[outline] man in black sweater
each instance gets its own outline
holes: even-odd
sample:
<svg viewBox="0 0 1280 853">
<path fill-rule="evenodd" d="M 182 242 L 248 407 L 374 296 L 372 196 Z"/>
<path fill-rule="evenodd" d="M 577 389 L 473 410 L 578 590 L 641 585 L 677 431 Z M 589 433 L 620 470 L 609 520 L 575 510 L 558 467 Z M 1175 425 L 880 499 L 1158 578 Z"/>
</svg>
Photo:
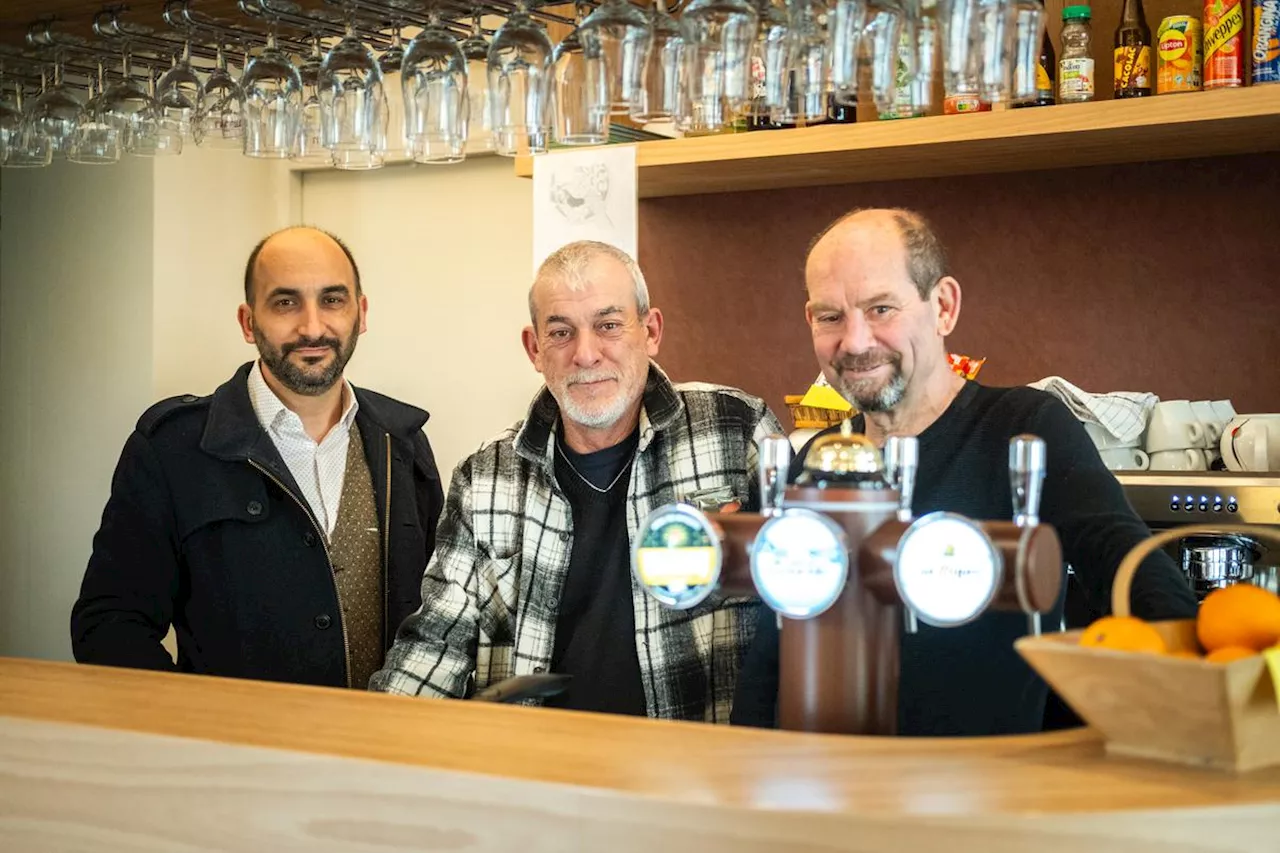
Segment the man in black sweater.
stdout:
<svg viewBox="0 0 1280 853">
<path fill-rule="evenodd" d="M 1116 567 L 1130 548 L 1149 535 L 1076 418 L 1055 397 L 1029 388 L 989 388 L 964 379 L 950 369 L 944 340 L 956 326 L 961 306 L 961 286 L 948 272 L 945 251 L 923 217 L 905 210 L 855 210 L 830 226 L 814 241 L 806 263 L 807 317 L 823 375 L 861 413 L 853 424 L 880 447 L 890 435 L 918 437 L 919 468 L 912 510 L 917 516 L 944 509 L 982 520 L 1009 519 L 1012 508 L 1007 460 L 1009 439 L 1026 432 L 1044 438 L 1048 456 L 1040 519 L 1055 528 L 1088 601 L 1095 610 L 1105 609 Z M 917 633 L 902 635 L 898 730 L 903 735 L 940 736 L 1014 734 L 1041 730 L 1048 688 L 1016 654 L 1012 643 L 1027 632 L 1023 614 L 990 612 L 955 629 L 920 625 Z M 778 679 L 778 625 L 775 613 L 762 609 L 755 640 L 744 662 L 731 719 L 736 724 L 774 726 Z M 1135 615 L 1152 619 L 1192 617 L 1196 600 L 1174 563 L 1161 551 L 1146 559 L 1135 576 L 1131 601 Z M 807 446 L 797 456 L 791 475 L 800 473 Z M 1057 625 L 1061 615 L 1061 602 L 1044 624 Z"/>
</svg>

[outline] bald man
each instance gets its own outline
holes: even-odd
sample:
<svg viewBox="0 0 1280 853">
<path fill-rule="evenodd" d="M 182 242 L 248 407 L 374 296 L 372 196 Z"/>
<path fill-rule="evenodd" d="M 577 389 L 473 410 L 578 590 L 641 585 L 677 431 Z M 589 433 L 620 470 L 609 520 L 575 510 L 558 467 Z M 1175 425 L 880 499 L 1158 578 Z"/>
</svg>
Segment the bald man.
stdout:
<svg viewBox="0 0 1280 853">
<path fill-rule="evenodd" d="M 342 375 L 365 327 L 368 304 L 353 255 L 337 237 L 312 228 L 289 228 L 264 238 L 249 256 L 244 275 L 245 301 L 238 310 L 239 330 L 260 354 L 208 397 L 183 396 L 161 402 L 145 412 L 124 447 L 71 622 L 72 646 L 78 662 L 363 689 L 381 662 L 400 622 L 419 607 L 421 576 L 433 549 L 443 493 L 432 450 L 423 431 L 427 412 L 348 383 Z M 171 626 L 177 637 L 176 662 L 161 644 Z"/>
<path fill-rule="evenodd" d="M 832 223 L 813 243 L 804 268 L 808 298 L 805 311 L 817 359 L 826 378 L 859 412 L 853 427 L 881 447 L 888 436 L 916 436 L 919 442 L 919 468 L 913 503 L 915 516 L 946 510 L 985 520 L 1010 519 L 1012 508 L 1007 464 L 1009 439 L 1024 432 L 1038 435 L 1046 441 L 1047 464 L 1040 518 L 1055 527 L 1082 589 L 1083 609 L 1105 609 L 1116 567 L 1129 550 L 1149 535 L 1078 421 L 1058 399 L 1029 387 L 995 388 L 962 379 L 949 368 L 946 341 L 960 317 L 961 287 L 951 273 L 943 246 L 927 222 L 911 210 L 859 210 Z M 1017 655 L 1012 644 L 1028 630 L 1022 614 L 990 612 L 958 628 L 934 628 L 922 623 L 916 633 L 902 636 L 898 726 L 900 734 L 939 736 L 1016 734 L 1041 730 L 1048 688 Z M 733 712 L 734 723 L 768 726 L 774 724 L 778 683 L 778 621 L 766 611 L 744 665 Z M 1176 565 L 1161 551 L 1144 561 L 1135 577 L 1131 604 L 1136 615 L 1151 619 L 1187 618 L 1195 614 L 1195 598 Z M 1044 621 L 1053 630 L 1062 615 L 1062 602 Z M 796 457 L 792 478 L 801 472 L 807 445 Z"/>
</svg>

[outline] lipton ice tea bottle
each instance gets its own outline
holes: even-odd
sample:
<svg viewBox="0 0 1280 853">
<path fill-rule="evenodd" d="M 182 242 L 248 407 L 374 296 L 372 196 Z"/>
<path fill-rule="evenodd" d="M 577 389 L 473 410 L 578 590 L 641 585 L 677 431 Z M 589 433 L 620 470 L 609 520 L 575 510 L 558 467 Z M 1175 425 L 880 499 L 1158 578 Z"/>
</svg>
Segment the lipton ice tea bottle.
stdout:
<svg viewBox="0 0 1280 853">
<path fill-rule="evenodd" d="M 1115 33 L 1114 56 L 1114 98 L 1124 98 L 1150 96 L 1152 92 L 1152 50 L 1151 31 L 1146 21 L 1141 0 L 1125 0 L 1119 24 Z"/>
<path fill-rule="evenodd" d="M 1062 53 L 1058 68 L 1059 103 L 1083 102 L 1092 100 L 1094 96 L 1094 61 L 1091 51 L 1091 8 L 1087 5 L 1070 5 L 1063 10 Z"/>
</svg>

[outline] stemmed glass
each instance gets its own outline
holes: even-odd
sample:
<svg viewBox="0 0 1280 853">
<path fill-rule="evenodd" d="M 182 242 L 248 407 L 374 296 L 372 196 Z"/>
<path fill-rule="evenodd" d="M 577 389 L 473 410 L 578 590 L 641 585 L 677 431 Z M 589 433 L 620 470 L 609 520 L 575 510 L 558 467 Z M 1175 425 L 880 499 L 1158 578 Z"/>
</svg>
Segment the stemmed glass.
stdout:
<svg viewBox="0 0 1280 853">
<path fill-rule="evenodd" d="M 310 53 L 298 69 L 303 88 L 303 101 L 300 111 L 299 128 L 290 158 L 295 161 L 315 165 L 333 165 L 333 154 L 324 144 L 322 110 L 319 97 L 319 74 L 324 61 L 320 46 L 320 37 L 318 33 L 312 33 Z"/>
<path fill-rule="evenodd" d="M 302 83 L 298 70 L 287 55 L 277 47 L 274 24 L 268 31 L 267 44 L 263 51 L 248 64 L 239 82 L 244 96 L 244 115 L 245 121 L 244 152 L 247 156 L 282 159 L 291 156 L 298 131 L 303 98 Z"/>
<path fill-rule="evenodd" d="M 495 151 L 504 156 L 544 153 L 547 149 L 554 122 L 552 95 L 552 45 L 545 31 L 529 14 L 529 0 L 517 0 L 517 9 L 495 34 L 489 49 L 487 65 L 489 110 L 495 138 Z"/>
<path fill-rule="evenodd" d="M 392 22 L 392 45 L 378 57 L 379 66 L 383 74 L 384 89 L 388 94 L 389 124 L 394 117 L 394 104 L 391 93 L 403 91 L 401 71 L 406 51 L 403 39 L 403 21 L 397 19 Z M 389 131 L 387 156 L 392 159 L 399 160 L 412 157 L 412 146 L 403 132 L 408 129 L 406 112 L 401 123 L 401 134 L 393 139 Z M 402 103 L 402 111 L 408 111 L 408 103 Z"/>
<path fill-rule="evenodd" d="M 170 69 L 162 75 L 156 89 L 156 99 L 162 121 L 166 129 L 188 139 L 193 138 L 194 124 L 202 98 L 203 85 L 190 64 L 190 39 L 183 42 L 182 52 Z"/>
<path fill-rule="evenodd" d="M 354 170 L 380 168 L 385 160 L 388 107 L 383 84 L 383 76 L 376 57 L 356 34 L 353 11 L 348 7 L 344 37 L 326 55 L 320 71 L 318 87 L 322 120 L 322 136 L 325 147 L 333 152 L 334 164 L 337 168 Z"/>
<path fill-rule="evenodd" d="M 121 79 L 106 88 L 102 100 L 102 116 L 106 122 L 117 130 L 119 140 L 126 152 L 133 153 L 135 137 L 141 116 L 153 108 L 152 101 L 146 89 L 133 78 L 130 47 L 126 44 L 122 52 Z"/>
<path fill-rule="evenodd" d="M 597 63 L 602 63 L 607 85 L 609 109 L 613 115 L 629 115 L 637 100 L 636 88 L 641 79 L 651 44 L 651 32 L 646 15 L 626 0 L 606 0 L 578 25 L 576 33 L 589 69 Z"/>
<path fill-rule="evenodd" d="M 415 162 L 434 164 L 459 162 L 465 158 L 468 129 L 467 61 L 454 35 L 442 26 L 438 11 L 433 10 L 426 28 L 412 40 L 402 63 L 401 76 L 405 118 L 405 133 Z"/>
<path fill-rule="evenodd" d="M 471 34 L 458 45 L 467 61 L 468 129 L 466 151 L 470 154 L 492 151 L 494 147 L 493 129 L 488 103 L 487 61 L 489 46 L 482 33 L 481 16 L 479 11 L 473 16 Z"/>
<path fill-rule="evenodd" d="M 73 143 L 68 153 L 68 160 L 82 164 L 98 165 L 113 164 L 120 160 L 122 148 L 119 130 L 108 122 L 103 108 L 105 100 L 105 71 L 103 62 L 98 60 L 96 80 L 90 79 L 89 90 L 90 97 L 80 115 Z"/>
<path fill-rule="evenodd" d="M 74 142 L 78 122 L 84 105 L 79 97 L 63 80 L 63 59 L 60 53 L 55 57 L 52 85 L 42 89 L 41 95 L 31 104 L 29 119 L 40 134 L 47 136 L 52 146 L 53 155 L 62 158 L 67 156 Z"/>
<path fill-rule="evenodd" d="M 12 143 L 16 140 L 22 120 L 20 85 L 13 88 L 7 88 L 2 66 L 0 66 L 0 165 L 4 164 Z"/>
<path fill-rule="evenodd" d="M 579 6 L 579 26 L 569 33 L 555 48 L 553 54 L 553 72 L 555 84 L 555 140 L 564 145 L 582 145 L 601 144 L 607 141 L 611 107 L 609 74 L 606 54 L 598 52 L 593 56 L 588 56 L 581 41 L 581 6 Z"/>
<path fill-rule="evenodd" d="M 52 161 L 53 147 L 50 138 L 30 120 L 29 104 L 24 105 L 24 94 L 20 81 L 12 91 L 12 97 L 7 99 L 0 93 L 0 133 L 5 139 L 5 150 L 0 165 L 11 168 L 34 168 L 48 166 Z"/>
<path fill-rule="evenodd" d="M 196 114 L 194 130 L 195 141 L 198 145 L 224 149 L 244 149 L 244 95 L 242 89 L 229 72 L 223 44 L 217 46 L 216 65 L 201 90 Z"/>
<path fill-rule="evenodd" d="M 131 155 L 148 157 L 177 155 L 182 152 L 184 140 L 180 123 L 175 120 L 167 118 L 156 100 L 156 75 L 152 69 L 148 71 L 147 102 L 143 109 L 136 113 L 126 149 Z"/>
</svg>

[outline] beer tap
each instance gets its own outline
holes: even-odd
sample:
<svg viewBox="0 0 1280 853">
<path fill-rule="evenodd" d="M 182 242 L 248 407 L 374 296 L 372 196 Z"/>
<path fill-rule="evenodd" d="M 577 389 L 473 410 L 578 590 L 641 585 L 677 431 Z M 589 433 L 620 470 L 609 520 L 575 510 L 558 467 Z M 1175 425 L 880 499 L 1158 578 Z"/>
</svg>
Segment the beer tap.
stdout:
<svg viewBox="0 0 1280 853">
<path fill-rule="evenodd" d="M 1039 513 L 1046 467 L 1046 446 L 1042 439 L 1029 435 L 1018 435 L 1011 441 L 1009 451 L 1009 467 L 1014 523 L 1020 528 L 1026 530 L 1039 525 Z M 1028 632 L 1036 637 L 1041 634 L 1041 613 L 1025 601 L 1025 592 L 1018 588 L 1020 603 L 1028 616 Z"/>
<path fill-rule="evenodd" d="M 914 437 L 889 436 L 886 441 L 884 449 L 884 462 L 886 479 L 892 489 L 899 493 L 898 521 L 908 522 L 913 518 L 912 507 L 916 473 L 918 466 L 918 440 Z M 907 607 L 904 611 L 904 629 L 909 634 L 918 634 L 918 620 L 914 611 Z"/>
<path fill-rule="evenodd" d="M 1045 460 L 1044 442 L 1033 436 L 1017 436 L 1010 443 L 1010 480 L 1014 493 L 1014 521 L 978 522 L 950 512 L 933 512 L 916 519 L 911 508 L 919 458 L 915 438 L 891 437 L 883 453 L 846 421 L 840 432 L 820 436 L 811 443 L 794 484 L 785 486 L 791 447 L 782 436 L 762 440 L 759 455 L 760 512 L 703 512 L 685 503 L 656 508 L 641 524 L 632 549 L 633 572 L 647 592 L 667 607 L 692 608 L 714 594 L 759 596 L 780 618 L 779 725 L 788 730 L 888 735 L 896 732 L 900 642 L 902 631 L 917 631 L 919 621 L 938 629 L 966 624 L 990 609 L 1026 612 L 1033 632 L 1038 630 L 1036 615 L 1054 607 L 1061 587 L 1061 547 L 1053 528 L 1037 523 Z"/>
</svg>

